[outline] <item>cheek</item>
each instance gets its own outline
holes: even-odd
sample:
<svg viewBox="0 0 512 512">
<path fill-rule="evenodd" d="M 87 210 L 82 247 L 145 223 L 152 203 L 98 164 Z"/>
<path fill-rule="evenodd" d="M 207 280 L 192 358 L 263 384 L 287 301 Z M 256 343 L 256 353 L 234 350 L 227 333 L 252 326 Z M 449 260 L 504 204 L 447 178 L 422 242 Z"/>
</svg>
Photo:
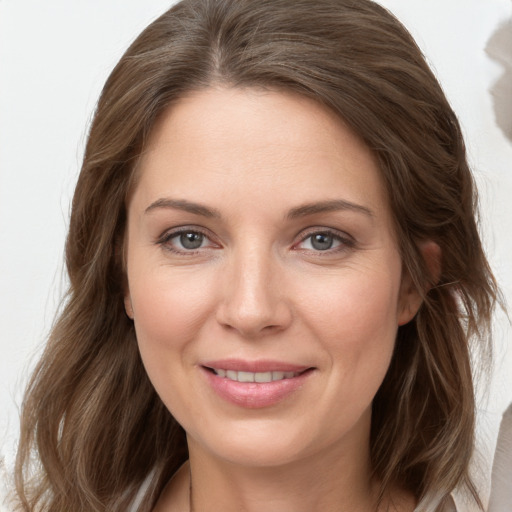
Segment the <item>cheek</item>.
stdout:
<svg viewBox="0 0 512 512">
<path fill-rule="evenodd" d="M 156 391 L 168 409 L 185 428 L 192 428 L 189 418 L 200 418 L 203 413 L 193 398 L 199 391 L 194 389 L 197 384 L 190 378 L 194 368 L 194 342 L 207 323 L 211 309 L 212 295 L 207 291 L 211 286 L 206 276 L 164 267 L 154 271 L 134 273 L 129 277 L 130 293 L 134 314 L 134 322 L 139 349 L 146 372 Z"/>
<path fill-rule="evenodd" d="M 381 270 L 357 269 L 348 271 L 339 276 L 333 275 L 326 276 L 321 283 L 315 282 L 309 283 L 302 278 L 302 290 L 297 292 L 297 296 L 302 298 L 303 304 L 302 309 L 307 312 L 311 322 L 335 335 L 341 332 L 349 334 L 351 339 L 359 334 L 364 337 L 374 330 L 376 335 L 379 331 L 386 332 L 391 331 L 396 332 L 397 326 L 400 272 L 388 267 Z"/>
<path fill-rule="evenodd" d="M 208 281 L 188 272 L 182 272 L 163 267 L 153 271 L 134 273 L 129 280 L 131 301 L 133 306 L 135 327 L 140 350 L 145 364 L 154 363 L 148 370 L 148 374 L 153 370 L 153 366 L 164 367 L 174 361 L 186 360 L 189 343 L 196 337 L 211 309 L 212 295 L 208 291 Z"/>
<path fill-rule="evenodd" d="M 307 308 L 306 321 L 317 339 L 321 340 L 337 383 L 341 382 L 353 396 L 361 395 L 363 401 L 371 401 L 385 375 L 393 352 L 397 330 L 397 316 L 400 272 L 384 270 L 379 272 L 354 272 L 339 279 L 331 279 L 322 289 L 322 293 L 313 295 L 310 299 Z"/>
</svg>

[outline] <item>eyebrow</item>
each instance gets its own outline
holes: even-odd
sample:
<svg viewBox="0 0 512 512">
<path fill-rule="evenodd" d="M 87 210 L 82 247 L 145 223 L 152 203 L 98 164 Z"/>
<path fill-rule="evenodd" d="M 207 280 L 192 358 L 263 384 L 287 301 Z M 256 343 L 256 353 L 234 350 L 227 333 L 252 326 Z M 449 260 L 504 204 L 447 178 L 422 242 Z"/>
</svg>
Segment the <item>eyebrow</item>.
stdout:
<svg viewBox="0 0 512 512">
<path fill-rule="evenodd" d="M 160 198 L 149 205 L 145 210 L 145 214 L 159 208 L 168 209 L 176 209 L 185 211 L 194 214 L 210 218 L 220 218 L 221 216 L 218 210 L 196 203 L 185 200 L 166 198 Z"/>
<path fill-rule="evenodd" d="M 364 214 L 370 217 L 374 217 L 373 212 L 368 208 L 364 206 L 344 200 L 338 199 L 332 200 L 309 203 L 291 209 L 286 216 L 289 220 L 321 213 L 336 211 L 353 211 Z M 218 210 L 196 203 L 180 199 L 160 198 L 149 205 L 145 210 L 146 214 L 156 209 L 162 208 L 165 209 L 176 209 L 185 211 L 194 214 L 210 218 L 221 218 L 221 214 Z"/>
<path fill-rule="evenodd" d="M 362 213 L 372 218 L 374 217 L 374 213 L 367 207 L 341 199 L 337 199 L 335 200 L 331 200 L 305 204 L 292 209 L 287 213 L 287 218 L 292 219 L 322 213 L 336 211 L 353 211 L 358 213 Z"/>
</svg>

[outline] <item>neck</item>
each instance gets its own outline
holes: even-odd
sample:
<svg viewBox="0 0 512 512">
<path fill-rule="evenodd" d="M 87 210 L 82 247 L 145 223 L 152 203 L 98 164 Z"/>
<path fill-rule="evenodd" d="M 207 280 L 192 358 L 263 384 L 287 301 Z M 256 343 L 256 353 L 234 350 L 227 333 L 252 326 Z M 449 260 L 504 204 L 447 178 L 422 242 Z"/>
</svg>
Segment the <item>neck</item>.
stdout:
<svg viewBox="0 0 512 512">
<path fill-rule="evenodd" d="M 340 457 L 339 451 L 330 447 L 323 453 L 294 462 L 273 467 L 245 467 L 212 457 L 200 450 L 195 450 L 194 443 L 189 440 L 190 456 L 191 499 L 194 512 L 262 512 L 309 512 L 316 510 L 337 512 L 344 510 L 369 512 L 376 510 L 375 488 L 370 479 L 369 454 L 359 452 L 355 458 L 349 452 Z"/>
<path fill-rule="evenodd" d="M 261 464 L 244 464 L 241 460 L 231 461 L 209 451 L 189 436 L 188 441 L 190 459 L 173 478 L 162 495 L 154 512 L 168 512 L 174 510 L 197 512 L 308 512 L 316 511 L 329 512 L 349 511 L 354 512 L 376 512 L 384 510 L 391 512 L 411 512 L 414 508 L 413 496 L 395 490 L 381 503 L 377 504 L 378 484 L 372 480 L 369 447 L 369 424 L 367 429 L 363 429 L 336 444 L 331 444 L 309 456 L 295 457 L 291 461 L 277 465 Z"/>
</svg>

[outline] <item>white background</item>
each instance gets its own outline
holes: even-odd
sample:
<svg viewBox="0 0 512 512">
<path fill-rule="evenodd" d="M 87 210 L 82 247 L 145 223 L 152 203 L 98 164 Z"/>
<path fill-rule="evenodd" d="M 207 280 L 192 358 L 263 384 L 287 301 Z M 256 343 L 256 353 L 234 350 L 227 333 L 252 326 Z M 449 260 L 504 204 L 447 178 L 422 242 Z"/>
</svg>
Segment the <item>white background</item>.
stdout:
<svg viewBox="0 0 512 512">
<path fill-rule="evenodd" d="M 163 0 L 0 0 L 0 456 L 4 456 L 8 468 L 12 464 L 18 421 L 17 405 L 29 371 L 43 345 L 65 284 L 62 256 L 71 196 L 79 168 L 87 126 L 102 85 L 113 66 L 131 41 L 150 21 L 168 8 L 171 2 Z M 391 9 L 413 33 L 439 78 L 460 119 L 466 135 L 470 158 L 480 186 L 484 240 L 494 271 L 508 300 L 512 305 L 512 143 L 496 125 L 490 88 L 504 74 L 504 67 L 489 58 L 484 51 L 488 40 L 499 25 L 512 17 L 512 3 L 507 0 L 381 0 L 382 4 Z M 494 375 L 487 399 L 480 402 L 480 435 L 486 460 L 490 462 L 501 413 L 512 399 L 512 369 L 511 328 L 503 313 L 498 313 L 495 323 L 496 358 Z M 511 97 L 502 101 L 498 108 L 512 105 Z M 508 57 L 512 60 L 512 46 Z"/>
</svg>

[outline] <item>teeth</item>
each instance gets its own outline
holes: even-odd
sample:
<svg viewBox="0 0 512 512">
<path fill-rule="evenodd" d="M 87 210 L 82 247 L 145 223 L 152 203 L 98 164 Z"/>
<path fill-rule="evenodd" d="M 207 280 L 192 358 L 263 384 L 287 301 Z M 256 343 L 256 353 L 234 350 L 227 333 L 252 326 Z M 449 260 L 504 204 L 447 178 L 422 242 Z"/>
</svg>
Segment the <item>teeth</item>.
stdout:
<svg viewBox="0 0 512 512">
<path fill-rule="evenodd" d="M 239 371 L 237 380 L 240 382 L 254 382 L 256 374 L 255 373 Z"/>
<path fill-rule="evenodd" d="M 290 379 L 300 374 L 297 372 L 285 372 L 281 371 L 265 372 L 249 372 L 219 369 L 213 368 L 214 372 L 220 377 L 224 377 L 236 381 L 245 383 L 249 382 L 264 383 L 286 379 Z"/>
<path fill-rule="evenodd" d="M 262 373 L 256 373 L 254 374 L 254 378 L 255 382 L 263 383 L 264 382 L 271 382 L 272 380 L 272 372 L 266 372 Z"/>
</svg>

